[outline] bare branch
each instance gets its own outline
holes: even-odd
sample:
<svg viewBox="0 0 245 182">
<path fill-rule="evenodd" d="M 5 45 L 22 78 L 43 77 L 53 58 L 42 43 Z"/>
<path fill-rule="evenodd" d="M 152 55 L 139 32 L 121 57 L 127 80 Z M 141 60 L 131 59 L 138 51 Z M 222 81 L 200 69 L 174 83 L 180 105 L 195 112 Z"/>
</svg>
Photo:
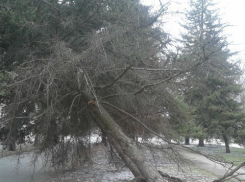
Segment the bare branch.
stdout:
<svg viewBox="0 0 245 182">
<path fill-rule="evenodd" d="M 156 69 L 152 68 L 144 68 L 136 67 L 132 67 L 131 70 L 135 70 L 150 71 L 182 71 L 179 69 L 166 69 L 154 68 Z"/>
<path fill-rule="evenodd" d="M 171 80 L 175 78 L 192 70 L 198 67 L 209 60 L 209 57 L 216 52 L 220 51 L 221 50 L 223 46 L 221 47 L 220 48 L 216 50 L 211 52 L 208 56 L 204 56 L 203 60 L 195 64 L 195 65 L 177 73 L 172 76 L 169 76 L 171 77 L 165 79 L 158 82 L 157 82 L 143 86 L 143 87 L 134 93 L 136 95 L 144 91 L 146 88 L 159 85 L 166 82 Z"/>
<path fill-rule="evenodd" d="M 220 182 L 224 181 L 229 177 L 234 176 L 232 175 L 236 172 L 241 168 L 245 166 L 245 161 L 243 162 L 233 169 L 227 173 L 221 178 L 217 180 L 213 181 L 214 182 Z"/>
<path fill-rule="evenodd" d="M 117 107 L 111 104 L 106 102 L 103 102 L 101 103 L 111 107 L 112 108 L 113 108 L 121 112 L 126 114 L 134 120 L 136 121 L 146 129 L 156 136 L 160 138 L 164 141 L 168 143 L 172 143 L 165 138 L 152 130 L 148 127 L 142 122 L 137 118 L 132 115 L 124 110 Z"/>
<path fill-rule="evenodd" d="M 40 0 L 42 1 L 54 9 L 58 11 L 61 11 L 59 9 L 50 3 L 45 0 Z"/>
<path fill-rule="evenodd" d="M 131 65 L 127 67 L 122 74 L 118 77 L 110 84 L 100 89 L 105 89 L 110 87 L 114 85 L 119 79 L 123 77 L 132 66 L 133 65 Z"/>
</svg>

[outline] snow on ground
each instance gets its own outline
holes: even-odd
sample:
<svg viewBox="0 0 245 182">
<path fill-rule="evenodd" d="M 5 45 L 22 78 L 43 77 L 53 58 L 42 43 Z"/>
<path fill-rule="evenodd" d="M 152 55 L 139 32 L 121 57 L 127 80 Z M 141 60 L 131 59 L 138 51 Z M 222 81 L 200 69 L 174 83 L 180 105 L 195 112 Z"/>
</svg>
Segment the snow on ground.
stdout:
<svg viewBox="0 0 245 182">
<path fill-rule="evenodd" d="M 148 139 L 145 141 L 156 145 L 162 145 L 167 143 L 160 138 L 158 137 L 154 137 L 150 139 Z M 219 139 L 210 139 L 208 140 L 204 140 L 204 144 L 209 144 L 218 145 L 225 146 L 225 143 L 223 142 Z M 230 143 L 229 145 L 230 147 L 239 148 L 244 148 L 245 150 L 245 146 L 239 145 L 240 144 Z M 190 139 L 190 144 L 194 145 L 198 145 L 198 140 L 196 139 Z M 142 140 L 142 138 L 139 138 L 138 141 L 141 142 L 146 142 Z M 173 143 L 177 143 L 176 141 L 172 140 L 170 141 Z M 184 144 L 184 142 L 181 143 Z M 95 137 L 97 136 L 92 136 Z"/>
<path fill-rule="evenodd" d="M 123 168 L 123 164 L 117 160 L 117 164 L 115 166 L 114 163 L 113 163 L 108 162 L 111 160 L 108 150 L 102 144 L 98 144 L 93 146 L 91 153 L 92 161 L 91 161 L 83 166 L 74 171 L 68 171 L 64 173 L 58 173 L 50 178 L 47 182 L 59 182 L 63 181 L 80 182 L 78 181 L 87 182 L 121 182 L 124 180 L 132 179 L 133 177 L 132 173 L 127 169 Z"/>
<path fill-rule="evenodd" d="M 0 159 L 0 182 L 31 182 L 29 181 L 41 182 L 45 181 L 50 176 L 51 172 L 42 169 L 42 163 L 40 159 L 36 164 L 35 169 L 33 169 L 33 167 L 30 162 L 32 161 L 32 153 L 26 153 L 19 156 L 11 156 L 5 157 Z"/>
<path fill-rule="evenodd" d="M 49 179 L 48 182 L 80 182 L 78 181 L 87 182 L 122 182 L 133 179 L 132 173 L 125 167 L 124 167 L 122 163 L 115 163 L 117 164 L 110 163 L 111 158 L 110 157 L 110 151 L 101 144 L 93 146 L 92 157 L 92 163 L 83 167 L 79 168 L 73 172 L 69 171 L 65 173 L 54 176 Z M 172 176 L 178 177 L 187 181 L 185 182 L 209 182 L 214 180 L 216 178 L 212 174 L 198 169 L 187 161 L 181 160 L 179 157 L 179 165 L 173 162 L 170 158 L 171 158 L 169 154 L 173 155 L 173 153 L 166 154 L 166 152 L 156 151 L 152 151 L 146 150 L 145 154 L 150 161 L 160 170 Z"/>
<path fill-rule="evenodd" d="M 221 163 L 217 163 L 213 161 L 208 159 L 204 156 L 190 151 L 182 148 L 182 150 L 180 147 L 181 153 L 185 158 L 190 160 L 199 168 L 214 174 L 218 177 L 223 177 L 230 170 L 235 168 L 235 166 L 230 165 L 232 164 L 224 163 L 221 166 Z M 240 169 L 234 173 L 234 177 L 235 175 L 237 180 L 233 179 L 227 179 L 227 181 L 232 182 L 238 182 L 245 181 L 245 169 L 242 168 Z M 202 151 L 202 153 L 204 153 L 207 155 L 209 155 L 211 151 L 212 154 L 213 147 L 207 147 L 204 149 L 208 151 Z M 216 146 L 217 148 L 217 145 Z"/>
<path fill-rule="evenodd" d="M 97 143 L 101 142 L 101 138 L 99 132 L 87 137 L 84 141 L 90 141 L 93 145 L 91 154 L 92 160 L 80 167 L 77 167 L 76 170 L 59 172 L 55 173 L 49 171 L 41 170 L 41 161 L 37 164 L 34 175 L 34 182 L 80 182 L 78 181 L 87 182 L 121 182 L 132 179 L 133 177 L 132 173 L 120 162 L 112 163 L 112 159 L 110 156 L 110 151 L 102 145 Z M 178 177 L 187 181 L 185 182 L 209 182 L 214 180 L 215 176 L 210 173 L 200 169 L 196 167 L 191 163 L 180 158 L 177 158 L 179 165 L 173 162 L 171 157 L 174 154 L 170 151 L 153 151 L 145 150 L 145 154 L 150 161 L 160 170 L 170 175 Z M 24 154 L 20 156 L 20 165 L 17 171 L 17 158 L 13 156 L 9 157 L 0 158 L 0 182 L 28 182 L 32 180 L 33 171 L 31 166 L 29 165 L 32 158 L 31 156 L 32 152 Z M 160 146 L 166 143 L 162 140 L 155 137 L 147 141 Z M 224 144 L 220 141 L 212 140 L 206 143 L 211 143 L 220 145 Z M 231 144 L 232 147 L 242 148 L 238 145 Z M 193 140 L 191 144 L 197 144 L 197 141 Z M 2 148 L 0 144 L 0 153 Z M 67 141 L 71 138 L 67 137 Z"/>
<path fill-rule="evenodd" d="M 225 146 L 225 143 L 223 142 L 219 139 L 208 139 L 210 140 L 205 140 L 204 144 L 209 144 L 218 145 Z M 229 146 L 232 147 L 237 148 L 241 148 L 245 149 L 245 146 L 239 145 L 240 144 L 230 143 Z M 190 139 L 190 144 L 198 145 L 196 144 L 198 144 L 198 140 L 196 139 Z"/>
</svg>

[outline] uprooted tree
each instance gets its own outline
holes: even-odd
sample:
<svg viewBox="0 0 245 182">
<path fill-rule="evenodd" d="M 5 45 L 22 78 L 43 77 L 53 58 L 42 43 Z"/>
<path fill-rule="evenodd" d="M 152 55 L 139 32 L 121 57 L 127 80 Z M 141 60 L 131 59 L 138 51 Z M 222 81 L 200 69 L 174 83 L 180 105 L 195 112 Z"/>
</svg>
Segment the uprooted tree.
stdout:
<svg viewBox="0 0 245 182">
<path fill-rule="evenodd" d="M 1 12 L 9 29 L 9 37 L 4 37 L 12 44 L 2 45 L 1 64 L 2 69 L 12 68 L 14 83 L 8 84 L 9 96 L 5 101 L 6 105 L 3 110 L 4 114 L 2 120 L 9 132 L 7 143 L 13 147 L 14 143 L 22 136 L 20 131 L 24 131 L 24 135 L 34 135 L 36 144 L 40 151 L 51 157 L 53 164 L 63 166 L 73 151 L 75 156 L 79 156 L 85 147 L 83 139 L 88 136 L 93 128 L 99 128 L 135 176 L 144 178 L 148 182 L 161 182 L 165 180 L 163 176 L 144 157 L 135 141 L 139 137 L 143 138 L 155 135 L 161 137 L 168 143 L 170 121 L 178 125 L 186 120 L 186 116 L 175 97 L 170 93 L 179 82 L 179 76 L 199 66 L 208 59 L 208 57 L 197 63 L 184 69 L 180 65 L 176 57 L 168 53 L 167 47 L 170 41 L 169 36 L 160 28 L 161 22 L 159 18 L 164 15 L 168 4 L 162 5 L 156 13 L 149 13 L 149 7 L 144 6 L 137 0 L 120 1 L 106 0 L 96 0 L 92 1 L 80 0 L 66 0 L 62 1 L 56 0 L 31 0 L 15 1 L 7 0 L 1 6 Z M 12 35 L 20 35 L 15 33 L 16 27 L 25 33 L 21 40 Z M 22 41 L 20 46 L 13 43 L 15 39 Z M 74 150 L 69 150 L 74 143 L 77 148 Z"/>
</svg>

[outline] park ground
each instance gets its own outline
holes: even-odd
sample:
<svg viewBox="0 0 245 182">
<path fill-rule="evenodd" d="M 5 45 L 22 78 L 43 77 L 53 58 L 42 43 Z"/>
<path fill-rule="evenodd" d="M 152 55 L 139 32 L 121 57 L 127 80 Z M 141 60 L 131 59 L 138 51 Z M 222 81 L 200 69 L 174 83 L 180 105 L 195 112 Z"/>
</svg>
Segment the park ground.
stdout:
<svg viewBox="0 0 245 182">
<path fill-rule="evenodd" d="M 55 172 L 49 169 L 45 169 L 41 167 L 42 163 L 40 159 L 33 171 L 31 163 L 34 148 L 29 146 L 25 148 L 23 146 L 22 150 L 25 151 L 22 155 L 16 155 L 16 152 L 1 151 L 0 168 L 0 182 L 26 182 L 30 181 L 39 182 L 104 182 L 124 182 L 133 178 L 133 176 L 129 170 L 117 159 L 112 157 L 110 151 L 101 144 L 97 144 L 92 147 L 91 154 L 92 160 L 86 163 L 82 166 L 76 167 L 72 170 L 65 170 L 61 172 Z M 199 151 L 205 155 L 218 158 L 221 162 L 233 162 L 234 165 L 238 165 L 240 162 L 245 161 L 245 148 L 231 148 L 231 154 L 225 154 L 224 146 L 217 144 L 206 144 L 206 147 L 199 148 L 194 144 L 188 146 L 192 150 L 176 148 L 180 155 L 177 154 L 172 151 L 148 150 L 145 153 L 152 163 L 160 170 L 172 176 L 178 177 L 187 182 L 210 182 L 224 175 L 228 170 L 226 167 L 232 166 L 227 163 L 225 168 L 224 166 L 213 162 L 201 155 L 194 152 L 195 151 Z M 240 180 L 245 182 L 245 175 L 240 175 Z M 239 181 L 234 179 L 229 179 L 228 181 L 232 182 Z M 241 169 L 239 173 L 245 173 L 245 169 Z M 184 160 L 182 156 L 186 158 Z"/>
</svg>

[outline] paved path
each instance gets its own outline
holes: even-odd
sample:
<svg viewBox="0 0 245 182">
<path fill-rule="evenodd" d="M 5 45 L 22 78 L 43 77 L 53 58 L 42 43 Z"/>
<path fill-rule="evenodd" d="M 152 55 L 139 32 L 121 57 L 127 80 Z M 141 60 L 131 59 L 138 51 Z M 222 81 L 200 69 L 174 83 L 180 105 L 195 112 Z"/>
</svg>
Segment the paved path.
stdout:
<svg viewBox="0 0 245 182">
<path fill-rule="evenodd" d="M 18 169 L 17 166 L 17 159 L 19 159 L 15 156 L 13 156 L 5 157 L 0 159 L 0 182 L 42 182 L 50 176 L 50 175 L 51 174 L 44 170 L 41 170 L 41 161 L 38 162 L 34 172 L 33 174 L 33 166 L 29 164 L 32 158 L 30 154 L 22 154 L 20 158 L 20 165 Z"/>
<path fill-rule="evenodd" d="M 226 175 L 227 170 L 228 169 L 219 164 L 213 162 L 205 157 L 201 155 L 190 151 L 191 150 L 185 149 L 181 149 L 180 153 L 186 158 L 193 162 L 197 167 L 209 172 L 210 172 L 218 177 L 220 177 L 224 176 L 225 173 Z M 228 180 L 231 182 L 243 181 L 245 182 L 245 171 L 244 169 L 240 169 L 234 174 L 238 174 L 239 173 L 244 175 L 239 175 L 238 180 L 232 179 L 234 180 Z"/>
</svg>

